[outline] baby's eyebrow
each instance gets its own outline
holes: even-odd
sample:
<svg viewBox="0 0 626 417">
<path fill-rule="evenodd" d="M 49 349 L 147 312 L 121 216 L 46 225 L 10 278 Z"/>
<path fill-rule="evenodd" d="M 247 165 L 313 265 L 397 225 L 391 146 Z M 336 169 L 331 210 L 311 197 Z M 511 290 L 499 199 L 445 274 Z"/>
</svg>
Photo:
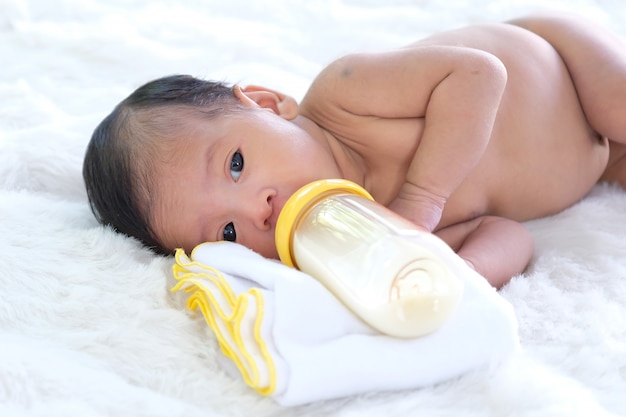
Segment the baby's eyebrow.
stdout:
<svg viewBox="0 0 626 417">
<path fill-rule="evenodd" d="M 205 162 L 205 167 L 207 186 L 211 185 L 210 183 L 211 169 L 214 163 L 220 163 L 217 159 L 217 150 L 218 146 L 214 143 L 210 143 L 205 147 L 207 148 L 204 153 L 203 161 Z"/>
<path fill-rule="evenodd" d="M 222 227 L 212 214 L 203 210 L 198 215 L 196 231 L 198 229 L 198 238 L 195 240 L 196 244 L 207 242 L 213 242 L 221 240 L 220 237 L 220 228 Z M 217 146 L 209 146 L 205 153 L 204 161 L 206 162 L 205 171 L 205 175 L 202 182 L 203 190 L 197 190 L 197 192 L 212 193 L 213 182 L 216 180 L 212 177 L 216 171 L 214 169 L 214 164 L 218 164 L 219 168 L 216 172 L 223 173 L 223 165 L 218 160 Z M 212 195 L 211 197 L 214 198 L 220 197 Z"/>
</svg>

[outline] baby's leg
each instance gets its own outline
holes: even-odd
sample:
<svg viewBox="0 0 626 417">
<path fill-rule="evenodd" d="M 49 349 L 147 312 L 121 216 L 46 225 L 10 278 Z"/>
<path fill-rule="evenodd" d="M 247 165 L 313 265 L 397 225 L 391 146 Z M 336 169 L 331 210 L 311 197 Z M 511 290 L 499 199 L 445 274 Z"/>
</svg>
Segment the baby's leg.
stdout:
<svg viewBox="0 0 626 417">
<path fill-rule="evenodd" d="M 548 41 L 560 54 L 570 73 L 579 96 L 582 107 L 592 128 L 602 135 L 617 142 L 626 143 L 626 44 L 617 36 L 601 26 L 582 18 L 564 14 L 542 15 L 516 19 L 509 22 L 532 31 Z"/>
<path fill-rule="evenodd" d="M 436 231 L 435 234 L 448 244 L 453 250 L 487 280 L 493 287 L 500 288 L 514 276 L 523 272 L 532 258 L 534 245 L 531 235 L 523 225 L 510 219 L 492 216 L 481 216 L 465 222 L 458 223 Z"/>
</svg>

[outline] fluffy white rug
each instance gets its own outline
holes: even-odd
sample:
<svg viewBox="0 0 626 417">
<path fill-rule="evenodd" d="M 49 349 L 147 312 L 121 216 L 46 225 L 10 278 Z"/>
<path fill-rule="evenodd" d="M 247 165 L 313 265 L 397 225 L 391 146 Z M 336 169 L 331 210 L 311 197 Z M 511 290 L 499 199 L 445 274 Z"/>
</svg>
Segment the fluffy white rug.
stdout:
<svg viewBox="0 0 626 417">
<path fill-rule="evenodd" d="M 625 35 L 626 7 L 621 0 L 460 1 L 400 0 L 243 1 L 163 0 L 118 1 L 82 0 L 0 0 L 0 293 L 0 416 L 332 416 L 587 416 L 626 415 L 626 192 L 608 187 L 596 187 L 586 200 L 557 216 L 528 223 L 537 241 L 537 252 L 529 272 L 513 280 L 500 294 L 514 305 L 519 322 L 522 351 L 502 367 L 479 371 L 431 388 L 391 393 L 375 393 L 294 408 L 283 408 L 257 394 L 219 368 L 215 340 L 202 320 L 194 320 L 172 303 L 166 287 L 172 260 L 155 257 L 132 242 L 98 226 L 88 210 L 80 172 L 85 145 L 95 124 L 119 101 L 142 82 L 165 74 L 182 73 L 237 82 L 264 84 L 300 98 L 312 78 L 328 61 L 346 52 L 400 46 L 434 31 L 473 22 L 501 20 L 545 6 L 578 11 Z"/>
</svg>

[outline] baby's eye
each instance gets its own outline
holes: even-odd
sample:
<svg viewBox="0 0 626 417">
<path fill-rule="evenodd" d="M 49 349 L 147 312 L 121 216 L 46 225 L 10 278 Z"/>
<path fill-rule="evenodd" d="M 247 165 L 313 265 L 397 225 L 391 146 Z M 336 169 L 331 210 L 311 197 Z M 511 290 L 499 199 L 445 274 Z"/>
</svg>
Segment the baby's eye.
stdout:
<svg viewBox="0 0 626 417">
<path fill-rule="evenodd" d="M 232 222 L 229 222 L 225 227 L 223 233 L 223 237 L 225 241 L 235 242 L 236 240 L 236 233 L 235 228 Z"/>
<path fill-rule="evenodd" d="M 236 151 L 233 155 L 231 160 L 230 167 L 230 173 L 233 179 L 237 181 L 240 176 L 244 166 L 244 160 L 242 155 L 240 151 Z"/>
</svg>

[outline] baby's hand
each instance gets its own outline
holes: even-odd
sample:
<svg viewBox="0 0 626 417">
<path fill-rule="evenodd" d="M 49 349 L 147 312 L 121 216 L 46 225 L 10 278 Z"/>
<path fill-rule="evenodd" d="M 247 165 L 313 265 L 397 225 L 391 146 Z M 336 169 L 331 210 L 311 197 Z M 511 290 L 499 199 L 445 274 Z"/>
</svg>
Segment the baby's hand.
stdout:
<svg viewBox="0 0 626 417">
<path fill-rule="evenodd" d="M 399 193 L 395 200 L 387 206 L 393 211 L 413 222 L 413 223 L 431 233 L 440 221 L 446 201 L 446 198 L 434 194 L 420 187 L 407 183 L 405 183 L 401 188 Z"/>
</svg>

